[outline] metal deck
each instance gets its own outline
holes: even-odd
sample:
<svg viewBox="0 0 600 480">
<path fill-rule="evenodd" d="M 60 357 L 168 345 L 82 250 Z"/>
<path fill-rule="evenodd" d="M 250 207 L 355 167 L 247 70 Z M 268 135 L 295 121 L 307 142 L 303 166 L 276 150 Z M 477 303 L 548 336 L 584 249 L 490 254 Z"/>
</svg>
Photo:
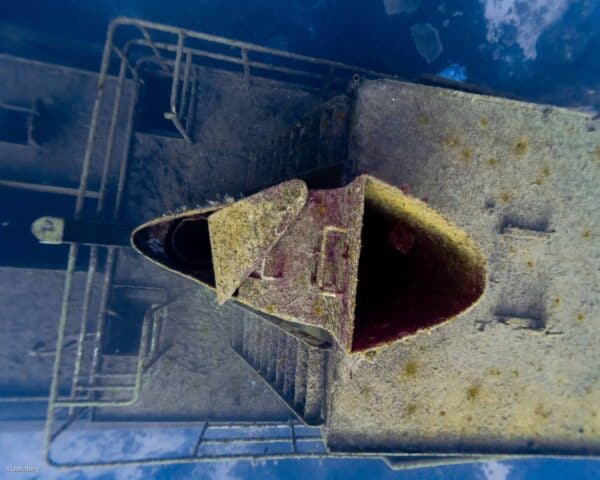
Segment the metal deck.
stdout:
<svg viewBox="0 0 600 480">
<path fill-rule="evenodd" d="M 135 181 L 137 169 L 154 168 L 155 164 L 135 163 L 148 158 L 143 149 L 159 147 L 162 157 L 189 159 L 186 149 L 197 150 L 203 146 L 202 81 L 214 71 L 222 72 L 220 80 L 230 77 L 252 99 L 255 91 L 285 91 L 304 99 L 315 98 L 314 106 L 341 87 L 345 88 L 352 74 L 379 75 L 373 72 L 331 61 L 321 60 L 205 34 L 133 19 L 118 18 L 109 26 L 78 186 L 62 193 L 75 194 L 74 220 L 85 217 L 84 206 L 86 197 L 95 199 L 95 219 L 119 221 L 124 216 L 131 222 L 163 212 L 169 208 L 218 197 L 221 192 L 241 193 L 250 189 L 246 171 L 240 175 L 231 164 L 222 165 L 223 171 L 233 170 L 243 183 L 234 184 L 223 182 L 213 191 L 205 184 L 190 190 L 192 197 L 184 191 L 195 184 L 177 184 L 178 190 L 162 196 L 160 190 Z M 45 438 L 46 461 L 51 465 L 64 468 L 199 462 L 228 459 L 249 460 L 307 457 L 320 458 L 327 454 L 316 433 L 299 437 L 296 430 L 303 425 L 296 420 L 266 423 L 196 419 L 199 431 L 193 451 L 167 458 L 148 457 L 105 462 L 93 459 L 61 460 L 52 447 L 77 432 L 81 423 L 91 419 L 95 424 L 114 417 L 114 413 L 139 405 L 148 382 L 143 380 L 158 364 L 168 359 L 172 344 L 162 344 L 163 319 L 173 307 L 167 295 L 163 302 L 146 299 L 151 305 L 144 318 L 138 355 L 106 355 L 104 347 L 111 294 L 116 286 L 115 276 L 133 281 L 136 287 L 156 290 L 164 280 L 155 270 L 147 276 L 144 267 L 130 269 L 136 263 L 126 251 L 113 247 L 89 246 L 89 261 L 83 289 L 75 286 L 75 271 L 83 248 L 76 243 L 70 243 L 48 404 Z M 148 76 L 167 78 L 170 87 L 163 118 L 171 123 L 176 134 L 158 135 L 136 132 L 136 109 L 140 100 L 140 85 L 148 85 Z M 287 428 L 288 433 L 279 439 L 269 435 L 248 439 L 245 432 L 263 428 Z M 35 191 L 41 188 L 50 193 L 66 187 L 40 186 L 31 182 L 26 184 L 13 185 Z M 222 440 L 205 438 L 215 427 L 233 432 Z M 218 447 L 222 443 L 251 446 L 246 450 L 223 451 Z M 97 191 L 89 191 L 98 163 L 100 161 L 100 176 Z M 100 114 L 107 108 L 113 109 L 106 129 Z M 179 288 L 177 279 L 168 278 L 169 288 Z M 272 448 L 268 445 L 288 442 L 289 448 Z M 64 378 L 70 379 L 70 388 L 62 388 Z M 276 138 L 278 128 L 267 128 Z M 74 304 L 82 305 L 81 311 L 72 310 Z M 116 169 L 117 174 L 113 183 L 110 173 Z M 195 421 L 190 418 L 186 425 L 193 426 Z"/>
</svg>

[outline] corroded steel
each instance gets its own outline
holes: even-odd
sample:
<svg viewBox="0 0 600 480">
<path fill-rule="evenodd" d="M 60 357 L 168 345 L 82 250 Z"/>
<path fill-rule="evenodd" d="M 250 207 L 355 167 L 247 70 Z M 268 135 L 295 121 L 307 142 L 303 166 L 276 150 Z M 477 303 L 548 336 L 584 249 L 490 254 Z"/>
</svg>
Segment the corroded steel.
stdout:
<svg viewBox="0 0 600 480">
<path fill-rule="evenodd" d="M 403 193 L 399 189 L 364 174 L 343 188 L 307 191 L 304 183 L 298 179 L 283 183 L 225 207 L 189 211 L 155 220 L 137 228 L 132 235 L 132 243 L 139 252 L 161 265 L 216 290 L 221 303 L 233 295 L 237 301 L 284 320 L 319 327 L 329 332 L 348 354 L 380 347 L 425 329 L 430 329 L 453 318 L 476 302 L 483 291 L 485 280 L 485 263 L 479 250 L 467 235 L 421 201 Z"/>
</svg>

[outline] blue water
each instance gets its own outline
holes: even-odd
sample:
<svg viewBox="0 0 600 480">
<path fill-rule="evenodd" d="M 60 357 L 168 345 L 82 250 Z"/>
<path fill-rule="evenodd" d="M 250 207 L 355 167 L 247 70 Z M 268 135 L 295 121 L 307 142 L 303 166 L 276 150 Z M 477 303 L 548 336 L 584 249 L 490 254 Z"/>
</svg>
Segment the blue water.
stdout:
<svg viewBox="0 0 600 480">
<path fill-rule="evenodd" d="M 461 65 L 456 64 L 452 64 L 452 65 L 448 67 L 443 69 L 437 73 L 437 77 L 438 76 L 442 78 L 459 82 L 465 82 L 467 79 L 467 72 L 465 67 Z"/>
<path fill-rule="evenodd" d="M 98 480 L 118 479 L 139 480 L 154 478 L 168 480 L 172 479 L 233 480 L 250 479 L 271 480 L 282 478 L 293 480 L 320 479 L 360 480 L 364 479 L 405 480 L 473 479 L 482 480 L 529 480 L 596 479 L 600 478 L 599 462 L 592 460 L 572 460 L 540 459 L 479 463 L 394 472 L 379 460 L 289 460 L 274 462 L 257 462 L 254 466 L 249 462 L 226 462 L 207 464 L 174 465 L 161 467 L 129 467 L 118 470 L 112 469 L 57 471 L 45 466 L 41 460 L 42 444 L 42 435 L 40 431 L 10 432 L 0 432 L 0 460 L 3 469 L 15 466 L 38 468 L 37 473 L 13 473 L 1 478 L 44 478 L 67 480 L 89 479 Z M 80 442 L 64 453 L 63 457 L 89 456 L 90 451 L 96 451 L 92 441 L 99 435 L 97 431 L 80 435 Z M 155 454 L 173 451 L 173 445 L 157 442 L 155 434 L 153 444 L 123 442 L 123 455 L 134 453 L 136 448 L 140 451 L 148 451 L 149 446 Z M 191 446 L 195 437 L 190 435 Z M 128 433 L 121 433 L 124 438 Z"/>
<path fill-rule="evenodd" d="M 526 2 L 511 0 L 420 0 L 417 11 L 387 15 L 384 0 L 172 0 L 167 2 L 155 0 L 63 0 L 56 2 L 33 0 L 29 2 L 14 2 L 0 11 L 0 20 L 34 30 L 56 35 L 66 42 L 74 40 L 98 44 L 103 42 L 108 22 L 116 16 L 126 15 L 231 37 L 311 55 L 339 60 L 414 80 L 424 74 L 434 74 L 456 64 L 464 66 L 469 73 L 469 82 L 528 99 L 564 105 L 600 108 L 600 15 L 600 3 L 596 0 L 538 0 Z M 443 53 L 429 64 L 419 55 L 410 33 L 410 26 L 428 23 L 439 32 Z M 484 15 L 486 2 L 490 5 L 514 5 L 504 20 L 496 24 Z M 99 51 L 88 55 L 75 48 L 68 59 L 97 70 Z M 493 41 L 488 41 L 491 25 L 492 33 Z"/>
</svg>

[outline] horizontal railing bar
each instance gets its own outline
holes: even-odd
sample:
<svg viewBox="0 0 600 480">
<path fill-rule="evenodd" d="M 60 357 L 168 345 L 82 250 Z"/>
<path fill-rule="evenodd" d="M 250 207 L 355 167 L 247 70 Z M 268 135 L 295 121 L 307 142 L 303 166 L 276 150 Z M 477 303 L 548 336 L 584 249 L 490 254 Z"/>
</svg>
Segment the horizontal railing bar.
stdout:
<svg viewBox="0 0 600 480">
<path fill-rule="evenodd" d="M 342 63 L 343 62 L 317 58 L 267 47 L 224 37 L 179 28 L 148 21 L 127 17 L 118 17 L 111 22 L 110 28 L 115 29 L 120 25 L 131 25 L 148 28 L 177 35 L 182 34 L 187 37 L 217 43 L 236 48 L 245 49 L 250 52 L 257 52 L 266 53 L 281 57 L 302 61 L 313 64 L 323 65 L 345 70 L 376 76 L 390 78 L 394 76 L 368 69 Z"/>
<path fill-rule="evenodd" d="M 142 460 L 129 460 L 105 462 L 75 463 L 59 463 L 55 462 L 50 458 L 47 459 L 49 464 L 56 468 L 102 468 L 115 467 L 138 466 L 168 465 L 192 463 L 214 462 L 227 460 L 246 461 L 254 462 L 257 461 L 269 461 L 291 459 L 310 459 L 343 458 L 354 457 L 348 454 L 341 456 L 333 455 L 329 453 L 285 453 L 283 454 L 245 455 L 233 454 L 229 455 L 207 456 L 187 457 L 165 458 L 157 458 Z M 355 455 L 355 457 L 362 457 L 362 455 Z"/>
<path fill-rule="evenodd" d="M 81 385 L 75 387 L 75 390 L 80 391 L 108 391 L 106 392 L 115 391 L 135 389 L 135 385 L 111 386 L 85 386 Z"/>
<path fill-rule="evenodd" d="M 4 186 L 14 188 L 40 192 L 66 195 L 71 196 L 77 196 L 78 192 L 77 188 L 64 187 L 58 186 L 16 181 L 2 179 L 0 182 L 0 186 Z M 85 196 L 88 198 L 98 199 L 100 195 L 99 192 L 86 191 Z"/>
<path fill-rule="evenodd" d="M 272 443 L 290 443 L 293 439 L 290 437 L 270 437 L 262 438 L 256 437 L 258 438 L 218 439 L 210 439 L 204 438 L 201 445 L 216 445 L 239 444 L 249 444 Z M 323 442 L 322 437 L 297 437 L 296 442 L 314 442 L 318 441 Z"/>
<path fill-rule="evenodd" d="M 35 114 L 35 112 L 33 108 L 25 107 L 20 106 L 6 103 L 0 101 L 0 108 L 2 108 L 8 110 L 18 111 L 23 113 L 34 114 Z"/>
<path fill-rule="evenodd" d="M 209 428 L 212 429 L 220 429 L 233 428 L 246 427 L 267 428 L 271 428 L 275 427 L 285 429 L 289 429 L 289 423 L 285 423 L 273 421 L 243 421 L 229 422 L 211 421 Z M 296 425 L 304 427 L 304 424 L 300 422 L 296 422 Z M 305 428 L 311 428 L 310 426 Z"/>
<path fill-rule="evenodd" d="M 262 62 L 252 61 L 248 61 L 248 65 L 251 67 L 265 70 L 269 70 L 292 75 L 302 76 L 319 80 L 324 77 L 321 75 L 297 69 L 267 64 Z M 187 47 L 184 50 L 185 53 L 190 53 L 196 56 L 209 58 L 232 63 L 244 66 L 244 61 L 236 56 L 230 56 L 193 48 Z M 178 46 L 160 42 L 156 42 L 155 46 L 160 49 L 176 54 Z M 143 39 L 133 40 L 133 44 L 150 48 L 150 45 Z M 170 65 L 176 63 L 172 60 L 163 60 Z"/>
<path fill-rule="evenodd" d="M 25 403 L 32 402 L 45 402 L 49 399 L 47 395 L 42 395 L 38 396 L 24 396 L 20 397 L 18 396 L 4 397 L 0 397 L 0 403 L 17 403 L 21 402 Z"/>
</svg>

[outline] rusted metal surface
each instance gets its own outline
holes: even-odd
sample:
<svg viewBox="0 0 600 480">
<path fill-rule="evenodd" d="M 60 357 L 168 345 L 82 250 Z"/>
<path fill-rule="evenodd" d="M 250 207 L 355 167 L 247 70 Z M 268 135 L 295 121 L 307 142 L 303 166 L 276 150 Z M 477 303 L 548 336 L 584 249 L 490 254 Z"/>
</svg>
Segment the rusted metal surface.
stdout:
<svg viewBox="0 0 600 480">
<path fill-rule="evenodd" d="M 304 181 L 292 180 L 230 205 L 211 215 L 208 220 L 214 273 L 218 300 L 221 304 L 231 297 L 246 278 L 254 271 L 262 270 L 263 261 L 280 238 L 288 229 L 306 203 L 308 192 Z"/>
<path fill-rule="evenodd" d="M 362 175 L 344 188 L 308 191 L 300 179 L 286 182 L 223 208 L 214 206 L 211 211 L 194 210 L 155 220 L 136 229 L 132 238 L 133 245 L 139 252 L 169 269 L 215 289 L 220 303 L 235 295 L 237 301 L 284 320 L 318 327 L 327 331 L 347 353 L 353 353 L 378 348 L 452 319 L 475 302 L 483 291 L 485 280 L 485 263 L 480 252 L 468 236 L 422 202 L 372 177 Z"/>
<path fill-rule="evenodd" d="M 478 304 L 455 320 L 427 333 L 413 335 L 360 362 L 350 361 L 343 351 L 338 354 L 328 413 L 327 442 L 331 450 L 449 453 L 539 454 L 598 455 L 600 451 L 600 370 L 599 329 L 600 218 L 598 214 L 600 171 L 600 128 L 591 115 L 552 107 L 392 81 L 365 81 L 358 90 L 348 155 L 359 169 L 413 193 L 467 232 L 486 255 L 489 282 Z"/>
<path fill-rule="evenodd" d="M 598 452 L 597 382 L 598 362 L 594 341 L 597 336 L 597 241 L 597 188 L 598 129 L 583 114 L 394 82 L 368 82 L 360 92 L 353 117 L 350 158 L 356 169 L 372 173 L 405 191 L 409 181 L 413 191 L 470 234 L 482 248 L 489 262 L 490 284 L 480 302 L 458 319 L 434 330 L 427 329 L 362 356 L 348 356 L 342 347 L 336 351 L 328 382 L 329 394 L 326 432 L 328 447 L 336 452 L 407 453 L 583 453 Z M 401 222 L 379 237 L 403 256 L 411 255 L 419 245 L 437 244 L 434 232 L 454 238 L 443 229 L 418 228 L 414 223 Z M 68 337 L 64 334 L 67 310 L 61 313 L 57 350 L 59 356 Z M 470 257 L 459 255 L 459 236 L 448 251 L 468 266 Z M 89 197 L 87 175 L 77 197 Z M 219 206 L 196 212 L 205 221 Z M 265 272 L 263 265 L 246 280 L 253 281 Z M 270 372 L 269 359 L 260 354 L 261 367 Z M 201 255 L 193 260 L 206 267 L 213 264 Z M 70 278 L 65 285 L 65 303 L 72 288 Z M 185 230 L 192 219 L 184 219 L 177 228 Z M 305 261 L 322 257 L 307 251 Z M 50 403 L 57 401 L 57 389 L 53 386 Z M 361 290 L 360 262 L 358 269 L 358 294 Z M 167 70 L 175 62 L 163 57 Z M 292 391 L 284 379 L 283 393 Z M 270 282 L 269 262 L 263 262 Z M 482 275 L 477 260 L 473 272 Z M 73 275 L 74 261 L 69 266 L 68 277 Z M 181 60 L 195 52 L 187 49 Z M 175 46 L 162 51 L 176 53 Z M 210 284 L 210 272 L 202 281 Z M 331 246 L 335 257 L 338 243 Z M 435 277 L 422 274 L 421 280 Z M 192 461 L 186 457 L 175 462 Z"/>
</svg>

